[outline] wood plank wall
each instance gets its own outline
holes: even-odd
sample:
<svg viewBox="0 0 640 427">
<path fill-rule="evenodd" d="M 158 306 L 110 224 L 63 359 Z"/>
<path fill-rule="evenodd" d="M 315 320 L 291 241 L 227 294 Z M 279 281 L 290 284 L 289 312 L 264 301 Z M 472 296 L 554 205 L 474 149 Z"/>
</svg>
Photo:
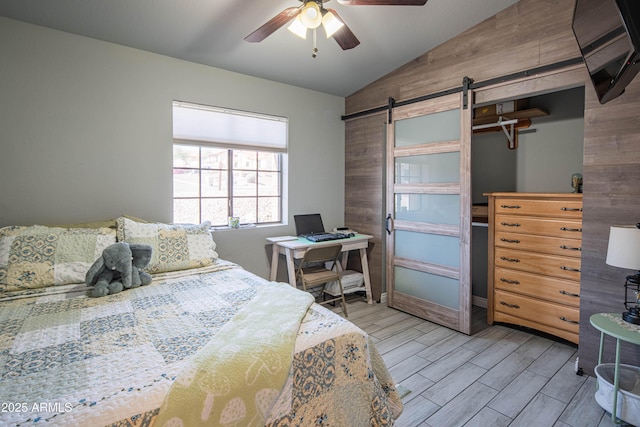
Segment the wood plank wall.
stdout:
<svg viewBox="0 0 640 427">
<path fill-rule="evenodd" d="M 599 104 L 592 88 L 586 82 L 584 166 L 584 220 L 581 294 L 580 365 L 591 376 L 597 361 L 599 334 L 589 324 L 589 315 L 598 312 L 622 312 L 624 277 L 631 272 L 607 266 L 605 262 L 609 226 L 616 224 L 634 224 L 640 220 L 636 212 L 640 207 L 640 116 L 640 77 L 636 77 L 623 96 L 603 106 Z M 571 29 L 574 0 L 523 0 L 347 97 L 345 105 L 346 115 L 386 105 L 390 96 L 400 101 L 461 86 L 463 77 L 467 76 L 478 82 L 578 57 L 579 50 Z M 346 121 L 346 139 L 345 224 L 366 226 L 361 229 L 382 239 L 384 217 L 383 192 L 383 126 L 384 114 Z M 371 252 L 374 297 L 381 285 L 382 242 L 377 240 Z M 622 362 L 640 366 L 640 349 L 624 345 Z M 607 344 L 606 361 L 613 360 L 612 346 Z"/>
<path fill-rule="evenodd" d="M 454 38 L 446 42 L 346 98 L 345 109 L 347 115 L 375 107 L 387 105 L 389 96 L 398 101 L 461 86 L 463 78 L 467 76 L 478 82 L 579 56 L 579 50 L 571 29 L 574 0 L 523 0 Z"/>
<path fill-rule="evenodd" d="M 350 141 L 345 147 L 345 225 L 361 233 L 374 236 L 368 247 L 368 257 L 373 298 L 376 302 L 381 298 L 384 263 L 384 255 L 382 250 L 384 237 L 382 221 L 384 212 L 384 160 L 386 131 L 385 124 L 387 113 L 368 116 L 357 120 L 348 121 L 345 125 L 346 139 Z M 359 263 L 359 257 L 349 257 L 350 263 L 349 267 L 361 271 L 361 267 L 351 263 Z"/>
<path fill-rule="evenodd" d="M 590 87 L 586 92 L 583 174 L 584 178 L 583 221 L 583 250 L 582 259 L 580 341 L 579 351 L 580 365 L 589 369 L 597 364 L 600 334 L 589 323 L 589 318 L 593 313 L 604 312 L 620 313 L 624 311 L 624 287 L 625 277 L 634 272 L 609 266 L 605 263 L 610 225 L 632 225 L 640 222 L 640 76 L 637 76 L 627 88 L 622 96 L 604 105 L 599 104 L 595 93 Z M 640 366 L 640 347 L 624 343 L 621 362 L 633 365 Z M 614 340 L 608 339 L 604 362 L 614 362 Z"/>
</svg>

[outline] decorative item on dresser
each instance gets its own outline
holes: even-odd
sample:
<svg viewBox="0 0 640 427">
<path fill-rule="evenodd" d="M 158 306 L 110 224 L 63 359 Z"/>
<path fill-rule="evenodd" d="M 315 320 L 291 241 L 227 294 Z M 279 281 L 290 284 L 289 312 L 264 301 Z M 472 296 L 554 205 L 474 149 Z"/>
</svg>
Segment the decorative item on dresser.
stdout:
<svg viewBox="0 0 640 427">
<path fill-rule="evenodd" d="M 579 302 L 582 228 L 582 195 L 575 193 L 485 193 L 489 198 L 488 277 L 488 302 L 487 323 L 503 322 L 532 328 L 557 336 L 577 344 L 579 340 Z"/>
</svg>

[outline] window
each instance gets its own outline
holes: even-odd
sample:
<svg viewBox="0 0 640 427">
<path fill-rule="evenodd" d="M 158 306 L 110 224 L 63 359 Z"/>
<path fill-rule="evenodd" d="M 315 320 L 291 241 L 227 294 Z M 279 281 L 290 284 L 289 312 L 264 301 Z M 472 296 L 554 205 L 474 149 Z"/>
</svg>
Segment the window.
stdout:
<svg viewBox="0 0 640 427">
<path fill-rule="evenodd" d="M 240 224 L 258 224 L 281 223 L 283 215 L 283 190 L 286 179 L 285 173 L 287 124 L 286 118 L 260 115 L 210 107 L 174 102 L 173 191 L 173 221 L 177 223 L 198 223 L 208 220 L 215 226 L 227 225 L 229 216 L 240 217 Z"/>
</svg>

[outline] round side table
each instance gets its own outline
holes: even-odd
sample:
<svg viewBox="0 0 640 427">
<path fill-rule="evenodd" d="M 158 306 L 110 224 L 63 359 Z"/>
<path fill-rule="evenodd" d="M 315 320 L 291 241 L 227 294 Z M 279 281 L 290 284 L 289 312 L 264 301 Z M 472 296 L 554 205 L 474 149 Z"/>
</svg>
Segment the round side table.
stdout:
<svg viewBox="0 0 640 427">
<path fill-rule="evenodd" d="M 590 320 L 591 325 L 601 332 L 598 361 L 598 365 L 602 363 L 604 340 L 605 334 L 610 336 L 616 339 L 615 369 L 614 376 L 613 404 L 611 413 L 613 422 L 619 424 L 622 420 L 618 419 L 616 414 L 619 385 L 620 347 L 620 340 L 640 346 L 640 325 L 636 325 L 626 322 L 621 319 L 621 314 L 615 313 L 599 313 L 591 315 Z"/>
</svg>

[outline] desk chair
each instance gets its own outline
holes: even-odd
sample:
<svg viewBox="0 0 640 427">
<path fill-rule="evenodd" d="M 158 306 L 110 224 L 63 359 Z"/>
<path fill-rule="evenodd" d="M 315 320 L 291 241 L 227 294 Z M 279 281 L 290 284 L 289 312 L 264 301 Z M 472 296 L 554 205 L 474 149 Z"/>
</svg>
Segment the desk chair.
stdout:
<svg viewBox="0 0 640 427">
<path fill-rule="evenodd" d="M 337 281 L 340 289 L 340 295 L 330 299 L 319 302 L 323 305 L 337 301 L 341 301 L 344 316 L 347 317 L 347 309 L 341 279 L 336 265 L 342 249 L 342 244 L 335 244 L 335 245 L 315 247 L 309 248 L 305 253 L 296 271 L 296 281 L 302 285 L 303 290 L 307 291 L 321 286 L 320 295 L 324 295 L 324 290 L 327 283 L 333 281 Z M 330 269 L 326 268 L 326 263 L 330 264 Z"/>
</svg>

